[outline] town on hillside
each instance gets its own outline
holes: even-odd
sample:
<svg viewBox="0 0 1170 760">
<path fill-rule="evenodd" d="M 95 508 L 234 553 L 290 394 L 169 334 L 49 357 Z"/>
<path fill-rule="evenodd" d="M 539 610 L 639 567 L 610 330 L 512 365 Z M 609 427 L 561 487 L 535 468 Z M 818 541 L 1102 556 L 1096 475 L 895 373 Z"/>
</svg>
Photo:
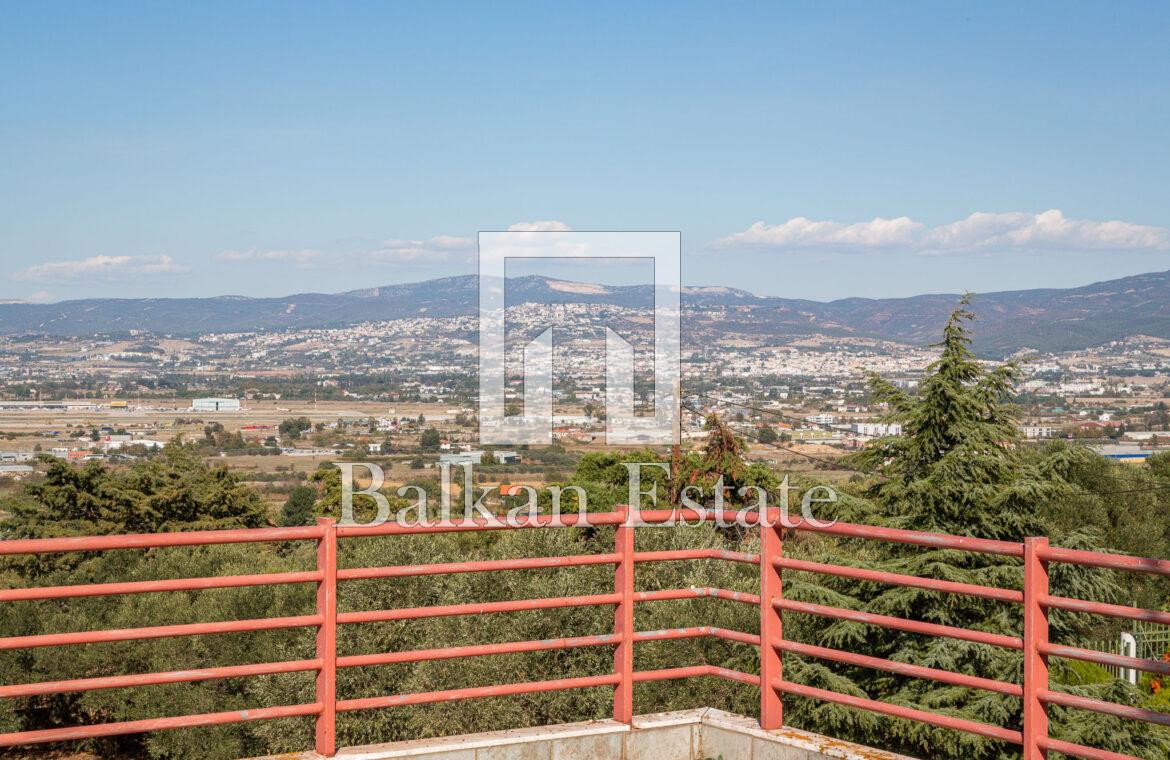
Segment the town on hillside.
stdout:
<svg viewBox="0 0 1170 760">
<path fill-rule="evenodd" d="M 481 463 L 486 452 L 494 481 L 540 484 L 561 476 L 576 457 L 605 446 L 604 326 L 617 324 L 635 348 L 636 407 L 648 412 L 652 404 L 652 337 L 642 308 L 602 304 L 523 304 L 509 309 L 509 411 L 516 412 L 522 395 L 522 352 L 527 339 L 554 323 L 554 435 L 558 454 L 490 450 L 478 445 L 476 325 L 471 317 L 409 318 L 342 327 L 205 334 L 181 337 L 144 333 L 64 338 L 29 334 L 0 336 L 0 472 L 10 488 L 45 465 L 42 455 L 73 461 L 102 460 L 115 465 L 150 456 L 171 440 L 194 442 L 200 451 L 257 481 L 276 505 L 316 466 L 340 458 L 377 461 L 388 467 L 390 481 L 403 483 L 444 461 Z M 867 387 L 867 373 L 876 373 L 911 391 L 937 354 L 937 348 L 885 340 L 811 333 L 782 338 L 737 331 L 722 305 L 689 322 L 683 346 L 683 440 L 689 448 L 701 443 L 705 414 L 714 411 L 749 442 L 751 456 L 797 472 L 814 469 L 830 478 L 850 475 L 831 463 L 874 440 L 902 433 Z M 1170 339 L 1135 336 L 1095 347 L 1065 352 L 1018 351 L 1017 417 L 1021 440 L 1072 439 L 1118 460 L 1137 462 L 1170 445 Z"/>
</svg>

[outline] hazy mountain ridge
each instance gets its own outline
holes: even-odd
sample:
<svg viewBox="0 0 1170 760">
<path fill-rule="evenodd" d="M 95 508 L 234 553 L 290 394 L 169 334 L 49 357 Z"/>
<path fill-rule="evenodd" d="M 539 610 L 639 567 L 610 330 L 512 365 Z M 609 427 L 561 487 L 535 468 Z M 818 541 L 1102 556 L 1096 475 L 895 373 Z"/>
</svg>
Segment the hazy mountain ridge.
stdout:
<svg viewBox="0 0 1170 760">
<path fill-rule="evenodd" d="M 337 326 L 414 317 L 449 317 L 475 314 L 478 303 L 478 277 L 469 275 L 330 294 L 306 293 L 277 298 L 225 296 L 211 298 L 89 299 L 50 304 L 0 303 L 0 332 L 6 334 L 37 333 L 72 336 L 140 330 L 171 335 Z M 1004 355 L 1026 347 L 1042 350 L 1072 350 L 1140 334 L 1170 339 L 1170 271 L 1133 276 L 1069 289 L 1037 289 L 979 294 L 972 301 L 978 316 L 977 347 L 982 354 Z M 829 302 L 757 296 L 739 289 L 714 286 L 684 288 L 684 310 L 707 311 L 706 321 L 727 330 L 780 337 L 814 332 L 884 338 L 909 343 L 924 343 L 937 339 L 940 327 L 960 296 L 956 294 L 934 294 L 888 299 L 847 298 Z M 507 303 L 601 303 L 643 308 L 654 302 L 651 285 L 607 286 L 530 276 L 507 280 Z"/>
</svg>

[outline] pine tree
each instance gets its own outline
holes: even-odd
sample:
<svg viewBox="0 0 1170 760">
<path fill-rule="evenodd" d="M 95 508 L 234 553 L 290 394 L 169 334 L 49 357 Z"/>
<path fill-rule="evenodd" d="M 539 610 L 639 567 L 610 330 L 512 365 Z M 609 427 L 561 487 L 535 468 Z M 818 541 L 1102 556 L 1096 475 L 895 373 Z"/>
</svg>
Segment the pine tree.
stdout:
<svg viewBox="0 0 1170 760">
<path fill-rule="evenodd" d="M 314 515 L 314 507 L 316 499 L 316 490 L 308 486 L 300 485 L 294 487 L 282 508 L 279 524 L 284 527 L 307 525 L 312 523 Z"/>
<path fill-rule="evenodd" d="M 888 419 L 902 424 L 903 436 L 885 438 L 849 458 L 850 465 L 877 473 L 860 494 L 840 500 L 838 517 L 850 522 L 1019 542 L 1027 536 L 1050 535 L 1044 519 L 1047 504 L 1080 491 L 1063 477 L 1060 457 L 1025 457 L 1018 445 L 1011 398 L 1017 370 L 1011 363 L 988 369 L 971 352 L 967 324 L 973 317 L 964 298 L 944 328 L 939 357 L 929 368 L 915 396 L 876 376 L 869 378 L 873 395 L 889 407 Z M 1021 607 L 977 598 L 890 585 L 791 573 L 785 579 L 785 596 L 880 614 L 1014 636 L 1021 632 Z M 988 645 L 911 634 L 849 622 L 786 614 L 786 634 L 823 646 L 1018 684 L 1021 670 L 1020 653 Z M 804 658 L 785 657 L 790 679 L 834 690 L 999 726 L 1020 727 L 1020 700 L 1004 695 Z M 881 717 L 829 704 L 794 699 L 788 720 L 820 732 L 927 758 L 1018 758 L 1018 747 L 914 722 Z M 867 541 L 815 539 L 801 542 L 801 550 L 822 561 L 993 587 L 1022 588 L 1022 572 L 1019 560 L 969 552 Z M 1170 737 L 1160 729 L 1087 713 L 1053 710 L 1053 736 L 1092 737 L 1099 746 L 1149 757 L 1170 752 Z M 1119 588 L 1099 571 L 1053 566 L 1054 594 L 1105 601 L 1116 600 Z M 1083 616 L 1052 615 L 1051 639 L 1067 642 L 1086 632 Z M 1104 699 L 1133 703 L 1137 695 L 1118 682 L 1069 688 Z M 1093 535 L 1053 535 L 1054 543 L 1096 549 Z M 1053 663 L 1057 677 L 1063 666 Z"/>
</svg>

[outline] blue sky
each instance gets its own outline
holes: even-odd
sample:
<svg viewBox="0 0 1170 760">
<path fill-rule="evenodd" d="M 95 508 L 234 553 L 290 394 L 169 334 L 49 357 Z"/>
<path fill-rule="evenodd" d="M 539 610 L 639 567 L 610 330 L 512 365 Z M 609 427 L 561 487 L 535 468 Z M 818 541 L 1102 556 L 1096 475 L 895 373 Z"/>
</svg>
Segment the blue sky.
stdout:
<svg viewBox="0 0 1170 760">
<path fill-rule="evenodd" d="M 474 233 L 522 223 L 554 222 L 578 229 L 681 229 L 686 283 L 731 285 L 766 294 L 817 298 L 1072 285 L 1170 267 L 1170 57 L 1170 7 L 1165 3 L 587 3 L 479 4 L 465 3 L 115 3 L 6 3 L 0 10 L 0 297 L 45 300 L 97 296 L 275 295 L 303 291 L 334 291 L 474 271 Z M 603 276 L 621 282 L 633 269 L 617 268 Z"/>
</svg>

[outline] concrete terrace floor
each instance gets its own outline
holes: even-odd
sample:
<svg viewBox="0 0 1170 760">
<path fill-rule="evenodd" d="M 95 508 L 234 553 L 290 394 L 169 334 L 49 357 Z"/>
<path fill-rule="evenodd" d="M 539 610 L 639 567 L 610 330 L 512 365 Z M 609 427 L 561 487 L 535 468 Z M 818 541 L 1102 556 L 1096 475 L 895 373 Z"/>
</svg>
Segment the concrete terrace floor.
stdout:
<svg viewBox="0 0 1170 760">
<path fill-rule="evenodd" d="M 712 708 L 698 709 L 635 717 L 632 727 L 612 720 L 602 720 L 346 748 L 338 751 L 336 760 L 387 760 L 401 758 L 424 760 L 718 760 L 912 760 L 907 757 L 789 728 L 764 732 L 755 720 Z M 252 760 L 320 760 L 314 751 L 270 756 Z"/>
</svg>

